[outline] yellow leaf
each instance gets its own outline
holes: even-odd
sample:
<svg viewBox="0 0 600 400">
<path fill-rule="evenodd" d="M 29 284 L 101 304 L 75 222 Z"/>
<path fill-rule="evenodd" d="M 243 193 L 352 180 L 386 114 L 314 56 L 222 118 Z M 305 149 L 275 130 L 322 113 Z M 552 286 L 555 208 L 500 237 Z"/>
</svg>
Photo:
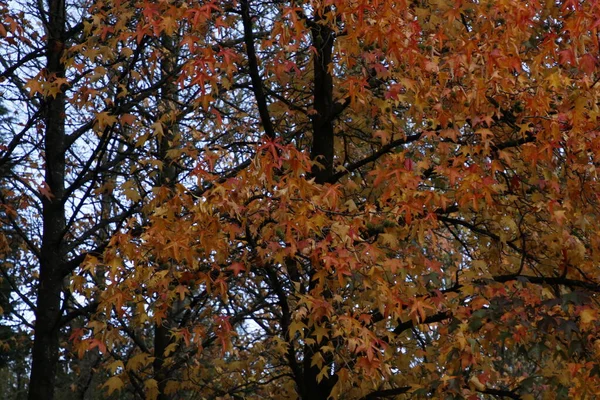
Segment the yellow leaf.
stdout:
<svg viewBox="0 0 600 400">
<path fill-rule="evenodd" d="M 181 382 L 171 380 L 167 382 L 165 388 L 164 393 L 168 395 L 171 394 L 175 394 L 181 387 Z"/>
<path fill-rule="evenodd" d="M 176 343 L 171 343 L 166 347 L 164 352 L 164 356 L 167 357 L 175 351 L 178 346 L 178 344 Z"/>
<path fill-rule="evenodd" d="M 340 396 L 342 388 L 342 386 L 339 380 L 338 381 L 334 386 L 331 391 L 329 396 L 330 396 L 331 399 L 338 399 Z"/>
<path fill-rule="evenodd" d="M 303 323 L 298 321 L 292 321 L 294 322 L 290 323 L 289 330 L 290 337 L 294 337 L 297 331 L 299 333 L 302 338 L 304 338 L 304 329 L 307 326 Z"/>
<path fill-rule="evenodd" d="M 311 362 L 311 367 L 316 366 L 320 369 L 323 367 L 324 361 L 324 360 L 320 352 L 316 352 L 312 357 Z"/>
<path fill-rule="evenodd" d="M 329 374 L 329 367 L 327 366 L 323 367 L 316 378 L 318 384 L 319 383 L 321 382 L 323 378 L 327 377 Z"/>
<path fill-rule="evenodd" d="M 379 235 L 381 238 L 384 245 L 389 245 L 393 247 L 397 246 L 398 242 L 397 239 L 397 235 L 389 233 L 383 233 Z"/>
<path fill-rule="evenodd" d="M 149 379 L 144 383 L 146 395 L 146 399 L 149 400 L 155 400 L 158 396 L 159 392 L 158 385 L 157 381 L 154 379 Z"/>
<path fill-rule="evenodd" d="M 582 311 L 579 315 L 579 316 L 581 320 L 584 324 L 588 324 L 596 320 L 597 320 L 597 315 L 596 311 L 590 308 L 586 308 L 586 309 Z"/>
<path fill-rule="evenodd" d="M 161 122 L 160 121 L 156 121 L 152 126 L 153 129 L 155 134 L 159 139 L 163 137 L 164 133 L 163 126 Z"/>
<path fill-rule="evenodd" d="M 318 326 L 314 328 L 314 330 L 313 335 L 316 337 L 317 341 L 317 343 L 320 343 L 322 341 L 323 337 L 329 337 L 329 334 L 328 329 L 325 328 L 321 326 Z"/>
<path fill-rule="evenodd" d="M 480 381 L 477 376 L 472 376 L 469 381 L 469 385 L 479 391 L 484 391 L 486 388 L 486 386 L 480 382 Z"/>
<path fill-rule="evenodd" d="M 25 84 L 25 88 L 29 89 L 31 97 L 32 96 L 33 96 L 37 93 L 42 92 L 43 88 L 42 83 L 36 78 L 32 78 Z"/>
<path fill-rule="evenodd" d="M 107 369 L 112 373 L 114 374 L 119 368 L 124 369 L 124 365 L 122 361 L 121 360 L 117 360 L 108 365 Z"/>
<path fill-rule="evenodd" d="M 111 115 L 107 112 L 101 112 L 97 114 L 96 119 L 98 122 L 98 126 L 101 130 L 107 127 L 111 126 L 117 122 L 117 117 L 113 115 Z"/>
<path fill-rule="evenodd" d="M 358 208 L 355 203 L 352 199 L 349 199 L 345 204 L 349 212 L 354 212 L 358 210 Z"/>
<path fill-rule="evenodd" d="M 130 370 L 136 371 L 143 367 L 144 367 L 150 363 L 153 359 L 154 358 L 150 357 L 147 353 L 140 353 L 130 358 L 126 365 L 127 370 L 132 371 Z"/>
<path fill-rule="evenodd" d="M 135 183 L 131 181 L 126 181 L 121 185 L 121 189 L 122 189 L 124 194 L 127 198 L 133 202 L 136 202 L 142 199 L 139 193 L 137 188 L 135 187 Z"/>
<path fill-rule="evenodd" d="M 107 382 L 103 385 L 103 389 L 105 386 L 108 390 L 108 395 L 110 395 L 114 392 L 122 389 L 124 385 L 123 382 L 120 377 L 116 376 L 112 376 L 114 377 L 109 378 Z"/>
</svg>

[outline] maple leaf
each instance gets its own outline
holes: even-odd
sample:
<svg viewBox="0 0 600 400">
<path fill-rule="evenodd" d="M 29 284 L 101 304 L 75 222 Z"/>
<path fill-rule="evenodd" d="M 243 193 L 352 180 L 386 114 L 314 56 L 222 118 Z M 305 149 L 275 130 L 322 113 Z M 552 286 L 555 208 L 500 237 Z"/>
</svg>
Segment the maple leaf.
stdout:
<svg viewBox="0 0 600 400">
<path fill-rule="evenodd" d="M 423 300 L 419 299 L 415 299 L 410 306 L 410 310 L 409 314 L 419 322 L 423 322 L 426 318 L 427 314 L 426 309 L 432 310 L 436 309 L 432 305 L 428 304 Z"/>
<path fill-rule="evenodd" d="M 137 371 L 144 367 L 150 363 L 152 362 L 153 358 L 148 355 L 149 354 L 143 353 L 139 353 L 129 358 L 126 365 L 126 369 L 128 370 Z"/>
<path fill-rule="evenodd" d="M 30 96 L 34 96 L 37 93 L 42 93 L 43 91 L 43 83 L 37 78 L 32 78 L 25 84 L 25 88 L 29 89 L 29 92 Z"/>
<path fill-rule="evenodd" d="M 243 272 L 246 271 L 246 268 L 244 264 L 240 262 L 234 262 L 227 268 L 232 271 L 233 271 L 234 275 L 238 275 Z"/>
<path fill-rule="evenodd" d="M 176 292 L 179 296 L 180 300 L 184 300 L 184 297 L 185 299 L 187 293 L 189 293 L 189 292 L 188 288 L 183 285 L 178 285 L 175 289 L 175 294 Z"/>
<path fill-rule="evenodd" d="M 103 388 L 107 388 L 109 397 L 111 395 L 116 391 L 121 391 L 124 386 L 124 384 L 122 380 L 119 376 L 114 376 L 110 378 L 104 383 Z"/>
<path fill-rule="evenodd" d="M 55 197 L 52 193 L 50 188 L 46 182 L 42 182 L 42 183 L 38 188 L 39 193 L 46 198 L 46 199 L 51 200 Z"/>
<path fill-rule="evenodd" d="M 107 352 L 106 345 L 101 341 L 97 339 L 93 338 L 93 339 L 88 340 L 88 348 L 89 350 L 93 349 L 97 347 L 102 353 L 106 353 Z"/>
<path fill-rule="evenodd" d="M 579 316 L 584 324 L 589 324 L 598 319 L 598 315 L 597 311 L 589 308 L 585 308 L 579 315 Z"/>
<path fill-rule="evenodd" d="M 115 374 L 117 370 L 122 369 L 124 369 L 124 365 L 122 361 L 120 360 L 116 360 L 107 366 L 107 369 L 113 374 Z"/>
<path fill-rule="evenodd" d="M 527 2 L 401 1 L 310 2 L 310 7 L 289 1 L 93 2 L 77 13 L 84 22 L 65 44 L 51 32 L 68 32 L 64 18 L 39 19 L 66 5 L 50 0 L 37 8 L 0 6 L 0 52 L 3 94 L 22 102 L 9 108 L 17 116 L 8 123 L 0 114 L 0 127 L 7 127 L 8 138 L 0 137 L 0 226 L 0 251 L 10 304 L 0 304 L 20 321 L 35 320 L 33 352 L 31 370 L 30 397 L 51 400 L 39 371 L 74 371 L 81 367 L 54 354 L 103 353 L 91 380 L 108 379 L 108 392 L 126 397 L 198 397 L 198 391 L 231 397 L 344 398 L 478 396 L 593 397 L 600 389 L 596 368 L 599 307 L 592 301 L 598 294 L 600 187 L 596 174 L 600 145 L 597 79 L 597 4 L 576 0 Z M 66 296 L 75 300 L 65 308 L 55 302 Z M 48 341 L 70 331 L 72 340 Z M 35 310 L 35 319 L 19 310 Z"/>
<path fill-rule="evenodd" d="M 128 125 L 133 125 L 136 119 L 136 116 L 132 114 L 124 114 L 120 116 L 120 119 L 121 123 Z"/>
<path fill-rule="evenodd" d="M 301 338 L 304 338 L 304 330 L 307 326 L 305 324 L 299 321 L 292 321 L 289 326 L 289 334 L 292 338 L 293 337 L 298 333 Z"/>
<path fill-rule="evenodd" d="M 98 128 L 101 130 L 111 126 L 117 122 L 117 118 L 115 115 L 111 115 L 107 112 L 99 112 L 96 117 L 98 124 Z"/>
<path fill-rule="evenodd" d="M 317 344 L 322 342 L 323 338 L 325 338 L 329 337 L 329 333 L 327 329 L 321 326 L 317 326 L 312 333 L 316 338 Z"/>
</svg>

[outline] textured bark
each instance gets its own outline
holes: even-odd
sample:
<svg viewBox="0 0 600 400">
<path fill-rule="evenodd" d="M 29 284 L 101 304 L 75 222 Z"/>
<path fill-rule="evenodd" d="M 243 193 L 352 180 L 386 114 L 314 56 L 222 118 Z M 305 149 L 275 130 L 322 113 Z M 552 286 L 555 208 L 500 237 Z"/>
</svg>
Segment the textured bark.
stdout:
<svg viewBox="0 0 600 400">
<path fill-rule="evenodd" d="M 44 140 L 45 156 L 45 183 L 50 194 L 43 197 L 43 232 L 41 248 L 39 285 L 36 309 L 35 334 L 32 356 L 32 366 L 28 396 L 30 400 L 50 400 L 54 398 L 54 387 L 58 360 L 59 338 L 59 323 L 61 315 L 61 290 L 63 282 L 61 272 L 63 262 L 62 241 L 65 228 L 65 213 L 63 200 L 65 189 L 65 99 L 64 94 L 60 93 L 53 97 L 47 97 L 44 104 L 45 136 Z M 65 17 L 65 7 L 64 0 L 48 0 L 48 47 L 46 69 L 49 79 L 65 77 L 65 68 L 61 61 L 64 49 Z"/>
</svg>

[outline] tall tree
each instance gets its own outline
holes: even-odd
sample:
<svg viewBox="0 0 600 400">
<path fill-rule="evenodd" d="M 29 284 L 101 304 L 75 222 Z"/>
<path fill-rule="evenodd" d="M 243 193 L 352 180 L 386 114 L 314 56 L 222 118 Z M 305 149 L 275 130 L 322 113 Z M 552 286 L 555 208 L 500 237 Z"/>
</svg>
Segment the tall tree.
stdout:
<svg viewBox="0 0 600 400">
<path fill-rule="evenodd" d="M 16 181 L 15 193 L 25 193 L 39 183 L 37 206 L 47 229 L 36 237 L 20 218 L 10 221 L 40 264 L 37 321 L 43 331 L 50 302 L 38 303 L 52 291 L 61 307 L 50 320 L 95 310 L 89 325 L 70 332 L 75 353 L 91 349 L 103 353 L 109 394 L 164 399 L 198 395 L 208 398 L 337 398 L 468 397 L 549 398 L 594 397 L 600 390 L 597 341 L 600 243 L 597 239 L 598 195 L 598 5 L 594 2 L 542 0 L 524 3 L 504 0 L 333 1 L 150 1 L 97 1 L 79 14 L 80 22 L 53 28 L 47 9 L 37 11 L 48 32 L 41 40 L 17 12 L 2 11 L 8 18 L 2 62 L 13 92 L 31 110 L 22 132 L 4 151 L 28 170 L 32 154 L 45 154 L 45 180 Z M 110 193 L 110 219 L 96 206 L 93 194 Z M 52 255 L 63 264 L 59 277 L 45 264 Z M 83 310 L 71 307 L 80 297 L 99 300 Z M 45 356 L 34 348 L 33 379 Z M 93 232 L 100 227 L 108 229 L 98 241 Z M 48 113 L 49 107 L 65 107 L 62 113 Z M 64 141 L 58 152 L 52 134 Z M 43 69 L 34 59 L 47 55 Z M 62 222 L 61 236 L 50 234 Z M 55 352 L 45 357 L 56 366 Z M 67 291 L 63 277 L 72 279 Z"/>
<path fill-rule="evenodd" d="M 74 323 L 76 319 L 86 318 L 98 308 L 94 296 L 73 297 L 74 288 L 91 291 L 90 287 L 101 288 L 104 283 L 101 275 L 82 274 L 71 282 L 68 276 L 81 269 L 86 258 L 101 254 L 116 231 L 120 231 L 139 211 L 139 199 L 126 197 L 128 190 L 153 172 L 150 166 L 144 166 L 144 154 L 152 149 L 136 147 L 135 121 L 142 116 L 133 109 L 149 101 L 149 97 L 156 93 L 163 81 L 153 79 L 148 86 L 138 80 L 140 68 L 154 69 L 148 62 L 152 50 L 147 50 L 148 41 L 106 36 L 111 32 L 97 33 L 93 26 L 103 24 L 102 5 L 89 6 L 77 1 L 51 0 L 47 2 L 14 2 L 11 7 L 1 3 L 0 58 L 3 97 L 14 116 L 12 136 L 1 148 L 0 166 L 11 165 L 10 174 L 2 174 L 1 188 L 12 196 L 2 196 L 3 221 L 23 244 L 6 274 L 15 284 L 11 287 L 20 301 L 19 314 L 25 326 L 32 321 L 34 338 L 29 386 L 29 399 L 53 399 L 55 390 L 64 382 L 56 382 L 60 359 L 71 359 L 70 348 L 60 345 L 70 337 L 76 338 L 81 321 Z M 134 169 L 136 173 L 133 179 L 128 173 Z M 140 13 L 132 18 L 143 18 Z"/>
<path fill-rule="evenodd" d="M 15 230 L 11 228 L 9 223 L 10 215 L 14 215 L 15 210 L 18 206 L 18 197 L 8 188 L 0 185 L 0 196 L 3 200 L 0 210 L 0 219 L 2 228 L 0 232 L 0 374 L 2 374 L 2 383 L 0 387 L 0 393 L 4 398 L 24 399 L 26 394 L 27 376 L 27 362 L 31 344 L 27 333 L 30 323 L 22 317 L 19 299 L 14 296 L 17 287 L 23 283 L 19 278 L 13 275 L 15 262 L 23 248 L 23 242 Z M 0 148 L 6 145 L 14 132 L 12 128 L 14 121 L 8 109 L 0 102 Z M 7 160 L 0 168 L 0 183 L 4 182 L 13 172 L 13 160 Z"/>
<path fill-rule="evenodd" d="M 183 93 L 196 90 L 197 107 L 179 127 L 195 141 L 177 151 L 181 168 L 195 167 L 174 187 L 155 189 L 141 235 L 116 241 L 102 262 L 118 265 L 104 298 L 107 305 L 118 297 L 128 330 L 149 320 L 162 325 L 176 302 L 184 302 L 189 317 L 169 326 L 173 335 L 160 363 L 171 371 L 159 379 L 148 371 L 150 353 L 131 360 L 108 381 L 109 391 L 145 382 L 147 393 L 164 396 L 191 390 L 210 396 L 385 398 L 404 395 L 525 397 L 529 395 L 592 395 L 598 391 L 596 352 L 598 274 L 595 265 L 599 251 L 593 221 L 598 214 L 595 121 L 598 43 L 595 4 L 578 2 L 430 1 L 398 2 L 247 2 L 151 3 L 127 6 L 148 16 L 137 32 L 181 32 L 178 82 Z M 112 332 L 107 347 L 122 342 L 124 335 Z"/>
</svg>

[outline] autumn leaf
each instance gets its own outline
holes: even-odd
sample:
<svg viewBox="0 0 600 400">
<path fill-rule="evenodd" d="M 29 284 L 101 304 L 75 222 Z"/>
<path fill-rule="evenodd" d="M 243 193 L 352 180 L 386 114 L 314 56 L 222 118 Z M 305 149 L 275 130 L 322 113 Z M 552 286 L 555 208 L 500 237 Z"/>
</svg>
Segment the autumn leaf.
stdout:
<svg viewBox="0 0 600 400">
<path fill-rule="evenodd" d="M 54 400 L 50 385 L 79 388 L 98 381 L 112 397 L 182 397 L 354 399 L 410 396 L 416 398 L 468 397 L 594 398 L 600 395 L 599 269 L 600 164 L 597 3 L 581 1 L 456 1 L 452 0 L 299 2 L 286 1 L 91 1 L 85 4 L 52 0 L 33 6 L 19 0 L 0 6 L 0 53 L 3 102 L 0 106 L 0 304 L 5 331 L 0 344 L 7 383 L 22 379 L 21 367 L 30 372 L 29 398 Z M 56 385 L 46 371 L 62 371 Z M 19 396 L 8 384 L 6 397 Z"/>
<path fill-rule="evenodd" d="M 238 275 L 243 272 L 247 270 L 246 269 L 245 265 L 239 262 L 234 262 L 227 268 L 232 271 L 233 271 L 234 275 Z"/>
<path fill-rule="evenodd" d="M 55 197 L 52 193 L 47 183 L 45 182 L 43 182 L 38 188 L 39 193 L 46 198 L 46 199 L 51 200 Z"/>
<path fill-rule="evenodd" d="M 585 308 L 579 315 L 579 316 L 584 324 L 589 324 L 597 320 L 598 315 L 596 310 L 591 309 L 589 308 Z"/>
<path fill-rule="evenodd" d="M 108 395 L 112 395 L 115 391 L 120 391 L 124 387 L 124 383 L 123 382 L 119 376 L 114 376 L 110 378 L 104 383 L 103 388 L 106 388 L 108 392 Z"/>
<path fill-rule="evenodd" d="M 106 350 L 106 345 L 101 341 L 97 339 L 93 338 L 95 339 L 90 339 L 88 342 L 88 349 L 90 350 L 96 348 L 98 348 L 102 353 L 106 353 L 107 349 Z"/>
</svg>

